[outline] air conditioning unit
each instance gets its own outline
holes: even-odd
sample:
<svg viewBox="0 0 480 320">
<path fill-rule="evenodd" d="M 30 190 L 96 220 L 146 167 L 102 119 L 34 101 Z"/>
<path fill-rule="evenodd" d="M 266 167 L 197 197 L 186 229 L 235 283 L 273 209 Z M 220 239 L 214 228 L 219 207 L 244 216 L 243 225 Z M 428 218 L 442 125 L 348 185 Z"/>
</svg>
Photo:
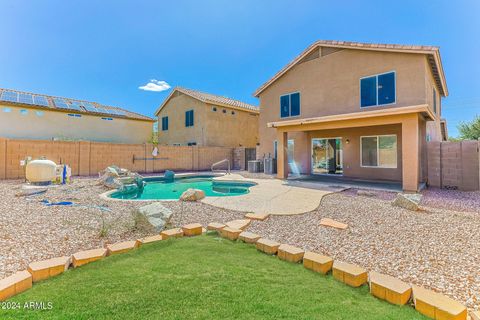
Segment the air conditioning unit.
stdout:
<svg viewBox="0 0 480 320">
<path fill-rule="evenodd" d="M 263 164 L 261 160 L 251 160 L 249 161 L 248 162 L 248 172 L 252 173 L 256 173 L 261 172 L 263 168 Z"/>
<path fill-rule="evenodd" d="M 264 173 L 267 174 L 275 174 L 277 170 L 276 163 L 276 159 L 270 158 L 265 158 L 264 161 Z"/>
</svg>

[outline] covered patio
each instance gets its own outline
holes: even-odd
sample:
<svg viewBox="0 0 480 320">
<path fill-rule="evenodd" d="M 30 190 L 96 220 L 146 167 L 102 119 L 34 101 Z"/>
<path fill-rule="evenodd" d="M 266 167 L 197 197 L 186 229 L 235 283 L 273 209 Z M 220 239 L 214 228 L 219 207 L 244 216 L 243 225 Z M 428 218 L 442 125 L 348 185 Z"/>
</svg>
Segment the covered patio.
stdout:
<svg viewBox="0 0 480 320">
<path fill-rule="evenodd" d="M 324 140 L 333 147 L 335 154 L 333 162 L 342 164 L 334 169 L 326 170 L 318 179 L 340 176 L 351 181 L 359 180 L 385 182 L 400 184 L 403 191 L 417 192 L 425 182 L 427 177 L 426 156 L 426 122 L 435 119 L 427 104 L 418 106 L 400 107 L 330 116 L 289 120 L 269 123 L 268 126 L 276 129 L 278 149 L 277 154 L 277 177 L 281 179 L 287 179 L 293 167 L 299 174 L 316 174 L 323 171 L 316 170 L 323 165 L 317 165 L 314 142 Z M 293 161 L 289 155 L 289 141 L 294 140 L 295 148 L 295 155 Z M 335 147 L 333 141 L 337 141 L 338 147 Z M 389 145 L 382 149 L 382 145 Z"/>
</svg>

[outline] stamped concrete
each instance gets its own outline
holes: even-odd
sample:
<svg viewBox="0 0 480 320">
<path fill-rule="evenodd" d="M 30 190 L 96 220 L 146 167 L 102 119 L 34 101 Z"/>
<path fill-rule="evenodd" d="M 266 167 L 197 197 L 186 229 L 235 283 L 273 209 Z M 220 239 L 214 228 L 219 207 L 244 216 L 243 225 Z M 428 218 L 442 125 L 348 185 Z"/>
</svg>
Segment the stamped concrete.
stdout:
<svg viewBox="0 0 480 320">
<path fill-rule="evenodd" d="M 237 174 L 231 174 L 214 178 L 215 180 L 226 181 L 248 181 L 255 182 L 257 185 L 250 187 L 250 191 L 248 194 L 230 197 L 206 197 L 200 201 L 218 207 L 227 209 L 260 214 L 285 215 L 289 215 L 300 214 L 314 210 L 319 206 L 320 202 L 325 195 L 332 193 L 332 191 L 314 189 L 298 186 L 289 185 L 287 181 L 276 179 L 247 179 Z"/>
</svg>

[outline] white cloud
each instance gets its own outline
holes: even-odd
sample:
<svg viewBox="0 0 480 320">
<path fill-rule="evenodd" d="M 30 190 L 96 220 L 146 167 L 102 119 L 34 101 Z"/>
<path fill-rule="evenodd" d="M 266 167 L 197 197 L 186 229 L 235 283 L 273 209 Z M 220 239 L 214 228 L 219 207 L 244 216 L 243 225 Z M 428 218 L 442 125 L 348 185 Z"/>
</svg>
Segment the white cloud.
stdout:
<svg viewBox="0 0 480 320">
<path fill-rule="evenodd" d="M 148 91 L 159 92 L 167 90 L 171 88 L 171 86 L 165 81 L 160 81 L 155 79 L 151 79 L 150 82 L 143 86 L 140 86 L 139 89 L 141 90 Z"/>
</svg>

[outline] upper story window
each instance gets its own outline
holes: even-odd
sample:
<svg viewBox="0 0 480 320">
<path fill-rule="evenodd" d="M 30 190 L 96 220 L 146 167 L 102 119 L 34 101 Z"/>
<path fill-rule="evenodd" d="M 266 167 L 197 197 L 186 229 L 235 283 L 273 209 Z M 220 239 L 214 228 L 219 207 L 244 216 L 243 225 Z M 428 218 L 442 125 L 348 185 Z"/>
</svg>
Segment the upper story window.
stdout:
<svg viewBox="0 0 480 320">
<path fill-rule="evenodd" d="M 435 88 L 433 88 L 433 110 L 436 115 L 437 112 L 437 96 Z"/>
<path fill-rule="evenodd" d="M 360 80 L 361 107 L 378 106 L 383 105 L 392 104 L 396 102 L 396 77 L 395 72 L 386 73 L 362 78 Z"/>
<path fill-rule="evenodd" d="M 169 121 L 168 116 L 164 116 L 166 117 L 162 117 L 162 131 L 167 131 L 169 128 Z"/>
<path fill-rule="evenodd" d="M 293 93 L 281 96 L 280 99 L 280 114 L 281 118 L 297 116 L 300 115 L 300 93 L 296 92 L 298 93 Z"/>
<path fill-rule="evenodd" d="M 194 125 L 194 110 L 188 110 L 190 111 L 186 111 L 185 116 L 185 125 L 186 127 L 190 127 Z"/>
</svg>

